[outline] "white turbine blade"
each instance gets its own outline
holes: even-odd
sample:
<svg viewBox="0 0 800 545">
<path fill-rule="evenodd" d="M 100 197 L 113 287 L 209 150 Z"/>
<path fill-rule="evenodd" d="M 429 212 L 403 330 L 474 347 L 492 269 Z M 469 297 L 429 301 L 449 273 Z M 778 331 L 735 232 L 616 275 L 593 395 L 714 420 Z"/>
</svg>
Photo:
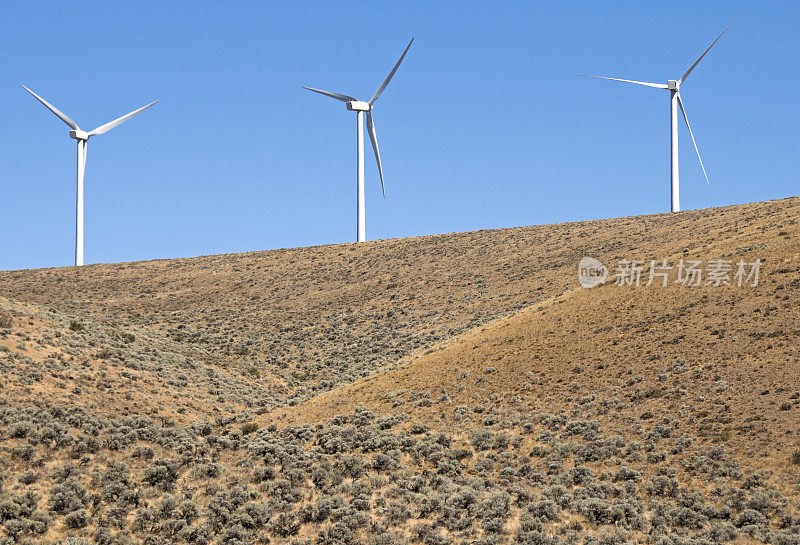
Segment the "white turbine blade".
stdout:
<svg viewBox="0 0 800 545">
<path fill-rule="evenodd" d="M 708 183 L 710 183 L 700 155 L 700 153 L 693 134 L 680 94 L 678 94 L 677 99 L 692 140 L 702 169 L 705 177 Z"/>
<path fill-rule="evenodd" d="M 344 102 L 357 101 L 356 98 L 338 93 L 307 87 L 304 86 L 305 89 L 339 100 Z"/>
<path fill-rule="evenodd" d="M 394 66 L 389 74 L 375 93 L 372 98 L 368 102 L 370 106 L 374 104 L 390 82 L 411 46 L 414 40 L 413 36 L 410 42 L 397 62 Z"/>
<path fill-rule="evenodd" d="M 710 50 L 719 40 L 722 36 L 730 27 L 735 21 L 738 17 L 732 21 L 714 41 L 688 70 L 682 76 L 679 81 L 679 85 L 683 83 L 689 75 L 695 68 Z"/>
<path fill-rule="evenodd" d="M 662 84 L 643 82 L 631 80 L 622 79 L 581 74 L 581 76 L 585 77 L 615 81 L 629 83 L 646 86 L 662 89 L 668 89 L 668 86 L 666 84 Z"/>
<path fill-rule="evenodd" d="M 157 100 L 145 106 L 131 112 L 115 120 L 105 124 L 93 130 L 89 134 L 89 136 L 93 136 L 102 134 L 112 129 L 153 105 L 159 101 Z"/>
<path fill-rule="evenodd" d="M 59 110 L 54 106 L 42 98 L 24 85 L 20 85 L 52 112 L 58 117 L 73 130 L 80 130 L 78 126 L 74 121 Z"/>
<path fill-rule="evenodd" d="M 371 111 L 368 111 L 366 117 L 366 122 L 369 135 L 379 171 L 382 189 L 384 199 L 385 197 L 385 187 L 382 169 L 382 164 L 379 152 L 379 149 Z"/>
</svg>

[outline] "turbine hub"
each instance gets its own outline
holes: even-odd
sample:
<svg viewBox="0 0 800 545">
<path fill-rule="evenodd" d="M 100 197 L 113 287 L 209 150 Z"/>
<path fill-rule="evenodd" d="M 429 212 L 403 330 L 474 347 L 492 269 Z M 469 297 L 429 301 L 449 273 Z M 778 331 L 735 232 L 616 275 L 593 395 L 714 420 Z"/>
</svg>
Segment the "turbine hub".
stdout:
<svg viewBox="0 0 800 545">
<path fill-rule="evenodd" d="M 371 110 L 371 106 L 367 102 L 359 101 L 350 101 L 346 103 L 347 110 L 352 111 L 360 111 L 367 112 Z"/>
<path fill-rule="evenodd" d="M 89 136 L 90 135 L 86 132 L 81 130 L 70 130 L 69 133 L 70 138 L 72 138 L 78 140 L 88 140 Z"/>
<path fill-rule="evenodd" d="M 667 85 L 669 90 L 677 90 L 679 89 L 679 85 L 678 81 L 674 80 L 668 80 Z"/>
</svg>

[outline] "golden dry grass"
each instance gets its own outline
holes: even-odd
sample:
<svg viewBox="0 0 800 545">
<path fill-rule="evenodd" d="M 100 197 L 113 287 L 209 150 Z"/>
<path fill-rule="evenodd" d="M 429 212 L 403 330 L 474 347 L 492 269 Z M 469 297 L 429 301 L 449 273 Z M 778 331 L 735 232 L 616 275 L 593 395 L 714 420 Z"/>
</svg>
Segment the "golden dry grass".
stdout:
<svg viewBox="0 0 800 545">
<path fill-rule="evenodd" d="M 722 523 L 736 543 L 790 542 L 799 531 L 800 467 L 791 457 L 800 447 L 800 198 L 708 210 L 223 256 L 0 273 L 0 535 L 35 535 L 8 515 L 28 492 L 40 494 L 37 510 L 44 510 L 66 478 L 58 472 L 65 464 L 89 493 L 72 508 L 51 508 L 52 522 L 33 542 L 49 543 L 68 534 L 103 544 L 102 530 L 124 543 L 190 541 L 188 534 L 213 530 L 209 543 L 360 543 L 391 534 L 399 539 L 379 543 L 541 543 L 571 545 L 640 541 L 668 545 L 706 545 Z M 745 287 L 603 286 L 589 290 L 578 287 L 576 264 L 586 254 L 613 266 L 620 259 L 764 260 L 759 285 Z M 280 516 L 297 522 L 332 496 L 346 498 L 345 515 L 302 522 L 292 539 L 275 525 Z M 530 511 L 548 502 L 554 486 L 565 486 L 571 496 L 539 530 L 531 530 Z M 197 504 L 199 516 L 181 521 L 161 508 L 170 493 Z M 470 519 L 445 520 L 447 512 L 468 513 L 451 501 L 458 493 L 477 494 Z M 247 508 L 270 510 L 270 525 L 247 526 Z M 513 500 L 499 524 L 486 516 L 505 495 Z M 122 501 L 104 488 L 122 482 L 139 499 Z M 675 477 L 675 490 L 666 495 L 651 488 L 656 479 Z M 408 522 L 392 522 L 391 503 L 412 510 Z M 71 530 L 68 516 L 90 509 L 92 520 Z M 221 519 L 215 505 L 243 501 L 229 509 L 237 524 Z M 633 505 L 642 512 L 623 521 L 608 513 Z M 749 505 L 763 512 L 764 521 L 747 524 Z M 160 481 L 161 462 L 174 468 L 172 482 Z M 365 465 L 363 475 L 348 477 L 354 459 Z M 38 512 L 13 515 L 30 525 Z M 358 502 L 367 502 L 366 519 L 356 516 Z M 620 475 L 629 469 L 639 475 L 632 480 Z M 120 478 L 115 462 L 131 474 Z M 351 539 L 331 537 L 349 530 Z M 438 511 L 425 511 L 435 499 Z"/>
<path fill-rule="evenodd" d="M 658 259 L 677 256 L 716 256 L 767 242 L 785 241 L 783 260 L 792 258 L 800 199 L 786 199 L 724 208 L 575 223 L 496 230 L 244 254 L 42 270 L 0 272 L 0 296 L 54 310 L 67 319 L 90 321 L 100 329 L 137 332 L 140 337 L 157 340 L 166 351 L 222 371 L 242 386 L 231 387 L 215 404 L 223 415 L 303 401 L 325 391 L 384 370 L 409 357 L 418 355 L 472 328 L 575 289 L 577 261 L 587 254 L 611 262 L 619 258 Z M 166 397 L 187 395 L 167 384 L 163 387 Z M 165 412 L 172 410 L 166 398 Z"/>
<path fill-rule="evenodd" d="M 361 403 L 385 413 L 401 407 L 414 421 L 445 422 L 455 406 L 480 404 L 500 408 L 504 414 L 569 411 L 577 399 L 592 399 L 593 415 L 623 433 L 643 419 L 656 420 L 666 414 L 679 416 L 685 427 L 705 442 L 725 444 L 745 466 L 770 468 L 780 473 L 787 483 L 800 482 L 800 468 L 789 463 L 790 454 L 800 446 L 800 229 L 791 206 L 763 217 L 740 215 L 747 207 L 716 211 L 694 229 L 678 228 L 667 218 L 651 230 L 661 234 L 665 253 L 656 253 L 652 247 L 630 238 L 620 249 L 593 253 L 609 265 L 619 258 L 648 260 L 711 259 L 763 261 L 759 286 L 686 287 L 681 285 L 617 286 L 611 277 L 602 287 L 587 290 L 578 286 L 575 272 L 569 271 L 570 290 L 443 343 L 433 352 L 407 361 L 402 367 L 323 394 L 291 410 L 277 410 L 261 418 L 295 422 L 312 422 L 349 411 Z M 446 394 L 448 402 L 419 407 L 403 400 L 422 393 L 435 400 Z M 626 410 L 603 413 L 600 402 L 611 398 L 625 404 Z M 678 244 L 669 242 L 672 233 L 684 233 Z M 736 212 L 734 221 L 725 215 Z"/>
</svg>

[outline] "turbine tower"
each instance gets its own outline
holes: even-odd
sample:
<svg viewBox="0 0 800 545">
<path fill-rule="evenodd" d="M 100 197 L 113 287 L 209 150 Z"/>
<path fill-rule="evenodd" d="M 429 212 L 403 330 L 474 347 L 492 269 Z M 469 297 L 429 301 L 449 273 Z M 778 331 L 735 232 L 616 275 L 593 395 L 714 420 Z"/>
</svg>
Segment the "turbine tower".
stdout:
<svg viewBox="0 0 800 545">
<path fill-rule="evenodd" d="M 88 138 L 105 133 L 158 102 L 157 100 L 151 103 L 89 132 L 81 130 L 75 122 L 55 107 L 28 88 L 22 84 L 22 87 L 32 95 L 60 119 L 70 128 L 69 136 L 77 141 L 77 184 L 76 207 L 75 266 L 82 266 L 84 262 L 84 229 L 83 225 L 84 207 L 83 201 L 84 191 L 84 179 Z"/>
<path fill-rule="evenodd" d="M 364 158 L 363 125 L 364 114 L 366 113 L 366 123 L 379 172 L 383 194 L 385 199 L 385 188 L 382 167 L 372 113 L 373 106 L 388 85 L 410 48 L 414 40 L 413 36 L 405 50 L 386 78 L 369 101 L 365 102 L 350 96 L 309 87 L 304 88 L 324 95 L 346 103 L 347 111 L 355 111 L 357 115 L 357 242 L 363 242 L 365 238 Z"/>
<path fill-rule="evenodd" d="M 735 18 L 685 73 L 679 80 L 668 80 L 667 84 L 652 83 L 606 77 L 582 75 L 588 77 L 623 82 L 646 86 L 670 91 L 671 148 L 671 212 L 680 211 L 679 187 L 678 138 L 678 108 L 680 108 L 699 160 L 702 171 L 708 183 L 708 177 L 701 158 L 684 106 L 680 91 L 682 84 L 705 56 L 736 20 Z"/>
</svg>

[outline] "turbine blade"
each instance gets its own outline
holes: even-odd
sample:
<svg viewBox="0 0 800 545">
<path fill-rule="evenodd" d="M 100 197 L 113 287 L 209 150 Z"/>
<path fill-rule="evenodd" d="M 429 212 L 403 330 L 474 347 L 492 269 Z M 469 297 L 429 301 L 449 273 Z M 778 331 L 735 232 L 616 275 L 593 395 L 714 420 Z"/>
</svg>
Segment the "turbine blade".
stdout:
<svg viewBox="0 0 800 545">
<path fill-rule="evenodd" d="M 371 111 L 368 111 L 366 117 L 366 122 L 368 131 L 372 146 L 378 166 L 382 189 L 384 199 L 385 197 L 385 187 L 381 161 L 378 144 Z"/>
<path fill-rule="evenodd" d="M 105 124 L 95 129 L 89 133 L 89 136 L 93 136 L 102 134 L 114 128 L 124 122 L 158 102 L 158 99 L 145 106 L 131 112 L 115 120 Z"/>
<path fill-rule="evenodd" d="M 737 16 L 723 31 L 716 39 L 695 62 L 682 76 L 679 81 L 679 85 L 683 83 L 690 74 L 710 50 L 719 40 L 722 36 L 730 27 L 735 21 L 739 17 Z"/>
<path fill-rule="evenodd" d="M 78 126 L 74 121 L 59 110 L 54 106 L 42 98 L 24 85 L 20 85 L 46 107 L 58 117 L 73 130 L 80 130 Z"/>
<path fill-rule="evenodd" d="M 411 46 L 414 40 L 413 36 L 410 42 L 397 62 L 394 66 L 389 74 L 378 89 L 373 96 L 369 101 L 370 106 L 376 102 L 391 80 L 396 72 Z"/>
<path fill-rule="evenodd" d="M 339 100 L 344 102 L 357 101 L 356 98 L 338 93 L 307 87 L 304 86 L 305 89 Z"/>
<path fill-rule="evenodd" d="M 581 76 L 585 77 L 623 82 L 652 87 L 662 89 L 668 89 L 668 86 L 666 84 L 662 84 L 643 82 L 631 80 L 622 79 L 581 74 Z"/>
<path fill-rule="evenodd" d="M 683 103 L 682 98 L 678 92 L 678 102 L 691 137 L 693 143 L 700 163 L 702 169 L 705 177 L 708 183 L 710 184 L 706 171 L 703 164 L 702 159 L 691 128 Z"/>
</svg>

